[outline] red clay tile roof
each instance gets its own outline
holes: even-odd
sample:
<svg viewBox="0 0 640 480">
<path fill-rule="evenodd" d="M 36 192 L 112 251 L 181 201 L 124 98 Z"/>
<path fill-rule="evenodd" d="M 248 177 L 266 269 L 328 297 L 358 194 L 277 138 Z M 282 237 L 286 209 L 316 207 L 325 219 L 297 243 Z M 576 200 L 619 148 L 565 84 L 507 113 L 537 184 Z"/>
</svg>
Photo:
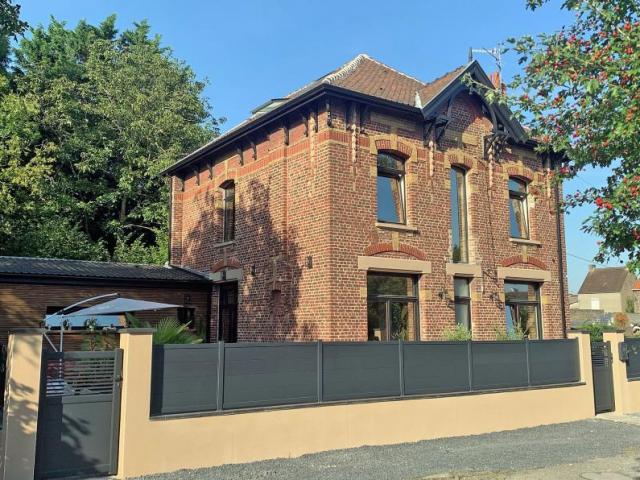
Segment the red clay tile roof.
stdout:
<svg viewBox="0 0 640 480">
<path fill-rule="evenodd" d="M 454 79 L 461 74 L 468 65 L 461 66 L 431 82 L 424 82 L 396 70 L 391 67 L 371 58 L 365 54 L 360 54 L 340 67 L 282 98 L 276 99 L 279 106 L 283 105 L 322 84 L 334 85 L 349 90 L 405 105 L 415 106 L 419 108 L 423 107 Z M 269 109 L 270 101 L 255 110 L 254 114 L 247 119 L 185 157 L 174 165 L 175 166 L 214 145 L 232 136 L 240 129 L 257 120 L 273 108 Z"/>
<path fill-rule="evenodd" d="M 636 281 L 633 286 L 632 289 L 635 290 L 640 290 L 640 280 L 636 280 Z"/>
<path fill-rule="evenodd" d="M 313 88 L 323 83 L 329 84 L 368 95 L 403 104 L 416 106 L 416 92 L 420 95 L 423 106 L 443 88 L 460 74 L 466 66 L 461 66 L 431 82 L 424 82 L 396 70 L 391 67 L 371 58 L 365 54 L 361 54 L 339 68 L 293 92 L 286 97 L 292 99 Z"/>
</svg>

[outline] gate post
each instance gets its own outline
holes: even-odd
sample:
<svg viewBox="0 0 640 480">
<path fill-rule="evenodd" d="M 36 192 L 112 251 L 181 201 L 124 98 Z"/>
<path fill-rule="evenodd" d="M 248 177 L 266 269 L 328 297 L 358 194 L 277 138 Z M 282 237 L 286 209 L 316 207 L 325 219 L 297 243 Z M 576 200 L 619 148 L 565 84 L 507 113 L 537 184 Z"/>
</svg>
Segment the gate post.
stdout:
<svg viewBox="0 0 640 480">
<path fill-rule="evenodd" d="M 595 400 L 593 392 L 593 376 L 591 354 L 591 342 L 589 333 L 580 331 L 569 331 L 567 337 L 569 338 L 578 340 L 581 382 L 585 383 L 587 387 L 585 390 L 586 394 L 585 399 L 587 403 L 586 408 L 591 412 L 591 416 L 595 410 Z"/>
<path fill-rule="evenodd" d="M 626 400 L 627 391 L 628 385 L 626 367 L 626 363 L 620 359 L 619 350 L 619 344 L 624 343 L 624 333 L 618 331 L 614 332 L 603 332 L 603 339 L 605 342 L 609 341 L 611 346 L 611 351 L 610 353 L 612 357 L 611 361 L 613 386 L 615 402 L 615 412 L 619 414 L 629 413 L 629 409 Z"/>
<path fill-rule="evenodd" d="M 4 396 L 4 409 L 2 437 L 2 464 L 0 472 L 0 480 L 23 479 L 33 479 L 35 474 L 37 430 L 41 380 L 41 368 L 43 337 L 43 329 L 21 329 L 10 332 L 8 342 L 6 380 Z"/>
<path fill-rule="evenodd" d="M 136 462 L 145 462 L 144 455 L 140 454 L 148 448 L 148 439 L 145 435 L 145 427 L 149 421 L 151 400 L 151 379 L 153 336 L 154 328 L 138 328 L 120 330 L 120 347 L 123 351 L 121 402 L 120 409 L 119 448 L 117 478 L 125 478 L 131 476 L 136 467 Z"/>
</svg>

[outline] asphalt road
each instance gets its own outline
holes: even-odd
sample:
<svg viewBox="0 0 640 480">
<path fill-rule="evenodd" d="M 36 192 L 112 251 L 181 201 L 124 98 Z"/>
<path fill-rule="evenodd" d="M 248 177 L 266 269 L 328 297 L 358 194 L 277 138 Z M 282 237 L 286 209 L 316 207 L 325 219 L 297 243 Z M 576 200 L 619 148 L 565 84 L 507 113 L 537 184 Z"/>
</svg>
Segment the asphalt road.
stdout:
<svg viewBox="0 0 640 480">
<path fill-rule="evenodd" d="M 365 447 L 307 455 L 293 459 L 283 459 L 189 471 L 185 470 L 168 474 L 142 477 L 146 480 L 347 480 L 360 479 L 383 480 L 409 480 L 429 478 L 512 478 L 508 472 L 523 472 L 557 466 L 588 464 L 592 460 L 624 455 L 628 464 L 640 462 L 640 421 L 628 422 L 616 422 L 600 419 L 590 420 L 474 436 L 423 441 L 417 443 L 375 447 Z M 535 474 L 530 478 L 542 478 L 542 474 Z M 621 478 L 640 478 L 640 468 L 638 476 Z M 586 475 L 575 478 L 591 478 Z"/>
</svg>

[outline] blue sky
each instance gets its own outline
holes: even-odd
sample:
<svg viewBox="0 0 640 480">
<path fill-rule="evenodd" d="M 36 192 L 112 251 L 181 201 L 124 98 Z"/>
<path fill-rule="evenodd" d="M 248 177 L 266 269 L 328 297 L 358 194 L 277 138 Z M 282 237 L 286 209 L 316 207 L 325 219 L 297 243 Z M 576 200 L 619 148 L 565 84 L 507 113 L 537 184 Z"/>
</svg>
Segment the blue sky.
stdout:
<svg viewBox="0 0 640 480">
<path fill-rule="evenodd" d="M 22 6 L 23 18 L 31 24 L 46 24 L 52 15 L 73 25 L 82 18 L 94 24 L 113 13 L 117 14 L 119 27 L 124 28 L 141 19 L 147 19 L 155 33 L 161 34 L 164 44 L 173 48 L 175 56 L 190 64 L 200 78 L 207 78 L 210 83 L 206 91 L 216 115 L 228 118 L 224 130 L 243 120 L 251 110 L 270 98 L 279 97 L 328 72 L 360 53 L 365 53 L 401 71 L 423 80 L 430 80 L 466 62 L 469 47 L 492 47 L 511 36 L 554 30 L 571 21 L 571 17 L 559 9 L 560 1 L 554 0 L 537 12 L 524 10 L 525 0 L 470 0 L 360 1 L 248 0 L 225 1 L 111 0 L 17 0 Z M 589 207 L 571 211 L 566 220 L 569 283 L 571 291 L 577 291 L 587 270 L 588 262 L 574 256 L 591 259 L 597 250 L 596 239 L 580 232 L 580 225 L 590 212 Z M 566 193 L 602 182 L 602 172 L 586 172 L 565 186 Z M 506 56 L 503 75 L 508 79 L 517 69 L 514 57 Z M 478 57 L 487 71 L 494 70 L 494 65 L 489 57 Z"/>
</svg>

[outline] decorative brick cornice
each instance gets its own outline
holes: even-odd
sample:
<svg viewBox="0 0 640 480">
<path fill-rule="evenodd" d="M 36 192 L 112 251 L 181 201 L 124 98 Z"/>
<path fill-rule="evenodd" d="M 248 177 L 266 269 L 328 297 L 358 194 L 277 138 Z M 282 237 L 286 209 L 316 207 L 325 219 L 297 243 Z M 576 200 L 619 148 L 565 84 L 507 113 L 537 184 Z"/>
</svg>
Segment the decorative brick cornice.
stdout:
<svg viewBox="0 0 640 480">
<path fill-rule="evenodd" d="M 211 271 L 214 273 L 221 270 L 225 268 L 233 268 L 237 269 L 241 268 L 241 264 L 238 259 L 234 257 L 229 257 L 231 258 L 226 258 L 215 263 L 212 267 Z"/>
<path fill-rule="evenodd" d="M 402 243 L 399 244 L 398 249 L 394 249 L 393 244 L 389 242 L 383 242 L 370 245 L 364 249 L 364 254 L 370 256 L 390 252 L 400 252 L 420 260 L 426 260 L 426 254 L 418 248 Z"/>
<path fill-rule="evenodd" d="M 527 257 L 526 259 L 521 255 L 517 255 L 515 256 L 509 257 L 503 260 L 500 264 L 504 267 L 509 267 L 513 265 L 520 264 L 529 264 L 541 269 L 545 270 L 549 269 L 547 265 L 542 261 L 536 258 L 532 257 Z"/>
</svg>

